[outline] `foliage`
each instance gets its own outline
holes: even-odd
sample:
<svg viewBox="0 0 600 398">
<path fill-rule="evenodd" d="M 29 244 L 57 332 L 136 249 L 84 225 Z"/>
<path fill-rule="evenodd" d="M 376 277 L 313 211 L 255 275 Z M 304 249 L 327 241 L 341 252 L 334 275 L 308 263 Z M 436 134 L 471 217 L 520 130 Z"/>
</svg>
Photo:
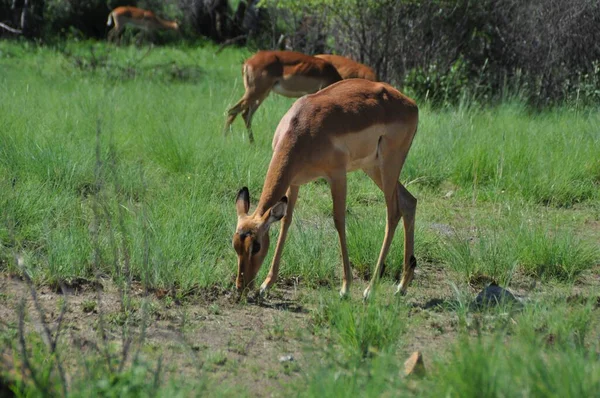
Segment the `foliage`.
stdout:
<svg viewBox="0 0 600 398">
<path fill-rule="evenodd" d="M 459 101 L 471 92 L 475 87 L 469 84 L 469 77 L 467 68 L 464 60 L 460 57 L 450 68 L 448 71 L 441 71 L 436 64 L 430 64 L 424 69 L 413 68 L 406 76 L 404 83 L 416 96 L 430 102 L 435 108 L 444 105 L 457 105 Z"/>
<path fill-rule="evenodd" d="M 263 0 L 261 4 L 271 10 L 271 17 L 290 38 L 292 47 L 300 51 L 315 52 L 315 46 L 320 44 L 320 51 L 326 50 L 349 56 L 374 68 L 381 79 L 405 88 L 421 99 L 430 99 L 434 105 L 456 104 L 465 95 L 486 103 L 516 95 L 537 107 L 564 102 L 576 105 L 593 104 L 599 90 L 596 64 L 600 58 L 600 52 L 595 44 L 600 38 L 600 32 L 596 27 L 600 21 L 600 5 L 596 1 L 580 0 L 570 2 L 498 0 L 475 1 L 471 0 L 422 2 L 402 0 L 368 1 L 338 0 L 313 0 L 309 3 L 304 2 Z"/>
</svg>

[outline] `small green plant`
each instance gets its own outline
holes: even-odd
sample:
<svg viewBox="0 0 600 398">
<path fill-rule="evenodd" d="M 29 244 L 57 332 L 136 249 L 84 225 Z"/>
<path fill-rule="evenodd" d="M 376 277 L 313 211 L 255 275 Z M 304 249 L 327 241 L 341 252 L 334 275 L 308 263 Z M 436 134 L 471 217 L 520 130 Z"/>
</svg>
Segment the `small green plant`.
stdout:
<svg viewBox="0 0 600 398">
<path fill-rule="evenodd" d="M 219 305 L 216 303 L 211 303 L 208 309 L 210 314 L 215 315 L 219 315 L 221 314 L 221 310 Z"/>
<path fill-rule="evenodd" d="M 215 371 L 218 367 L 222 367 L 226 364 L 228 360 L 227 356 L 224 352 L 220 351 L 213 351 L 208 354 L 206 358 L 207 365 L 209 370 Z"/>
<path fill-rule="evenodd" d="M 287 375 L 291 375 L 291 374 L 299 372 L 301 369 L 298 363 L 297 362 L 292 360 L 293 361 L 287 361 L 281 362 L 281 365 L 283 369 L 283 373 Z"/>
<path fill-rule="evenodd" d="M 97 302 L 94 300 L 84 300 L 82 304 L 82 308 L 83 312 L 88 313 L 96 312 Z"/>
<path fill-rule="evenodd" d="M 266 331 L 267 336 L 265 337 L 269 340 L 274 341 L 280 341 L 285 340 L 285 329 L 282 322 L 278 319 L 275 319 L 275 320 L 272 326 L 268 327 Z"/>
<path fill-rule="evenodd" d="M 248 354 L 247 345 L 243 342 L 238 339 L 231 339 L 228 343 L 228 351 L 235 353 L 239 355 L 245 356 Z"/>
</svg>

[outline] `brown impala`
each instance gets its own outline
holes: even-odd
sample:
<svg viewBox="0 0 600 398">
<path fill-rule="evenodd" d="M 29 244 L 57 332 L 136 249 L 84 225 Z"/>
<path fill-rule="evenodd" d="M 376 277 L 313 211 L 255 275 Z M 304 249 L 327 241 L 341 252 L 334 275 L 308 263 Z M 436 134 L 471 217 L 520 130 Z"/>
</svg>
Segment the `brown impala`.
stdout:
<svg viewBox="0 0 600 398">
<path fill-rule="evenodd" d="M 170 30 L 178 30 L 179 28 L 178 23 L 174 21 L 167 21 L 157 16 L 151 11 L 129 6 L 122 6 L 114 9 L 109 15 L 107 22 L 107 26 L 111 26 L 114 22 L 114 27 L 108 32 L 108 40 L 111 41 L 119 37 L 126 25 L 130 25 L 149 32 L 161 29 Z"/>
<path fill-rule="evenodd" d="M 315 57 L 323 59 L 332 64 L 337 70 L 340 75 L 343 79 L 360 78 L 374 81 L 378 81 L 376 74 L 372 68 L 348 58 L 339 55 L 323 54 L 315 55 Z"/>
<path fill-rule="evenodd" d="M 252 116 L 271 91 L 287 97 L 297 98 L 307 94 L 313 93 L 342 79 L 333 65 L 324 60 L 297 52 L 289 51 L 260 51 L 243 63 L 242 72 L 245 89 L 245 93 L 238 103 L 228 110 L 228 115 L 224 132 L 227 133 L 229 127 L 239 113 L 242 113 L 248 132 L 250 142 L 254 142 L 251 127 Z"/>
<path fill-rule="evenodd" d="M 238 256 L 237 290 L 242 291 L 251 287 L 269 249 L 269 228 L 271 224 L 284 218 L 270 271 L 260 289 L 263 294 L 276 280 L 284 244 L 300 186 L 322 176 L 328 181 L 333 199 L 334 223 L 339 236 L 343 266 L 343 279 L 340 296 L 348 293 L 352 278 L 346 243 L 345 216 L 347 172 L 361 168 L 384 193 L 387 211 L 385 236 L 372 280 L 363 295 L 366 299 L 379 277 L 395 231 L 401 217 L 404 223 L 404 262 L 402 279 L 396 291 L 404 294 L 414 275 L 416 260 L 414 256 L 414 226 L 417 201 L 398 180 L 399 176 L 417 129 L 418 119 L 418 108 L 414 101 L 387 84 L 358 79 L 351 79 L 336 83 L 316 93 L 297 100 L 279 123 L 272 142 L 273 153 L 258 204 L 253 213 L 249 215 L 250 201 L 248 189 L 244 187 L 238 193 L 236 203 L 238 222 L 233 238 L 233 246 Z"/>
</svg>

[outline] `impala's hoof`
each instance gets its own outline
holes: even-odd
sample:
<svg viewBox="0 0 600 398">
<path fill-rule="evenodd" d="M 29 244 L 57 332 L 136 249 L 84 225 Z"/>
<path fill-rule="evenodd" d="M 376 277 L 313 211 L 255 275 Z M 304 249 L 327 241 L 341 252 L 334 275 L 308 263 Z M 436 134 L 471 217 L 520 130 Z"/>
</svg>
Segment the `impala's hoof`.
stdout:
<svg viewBox="0 0 600 398">
<path fill-rule="evenodd" d="M 262 299 L 263 298 L 266 296 L 268 290 L 268 286 L 262 284 L 259 290 L 259 295 Z"/>
<path fill-rule="evenodd" d="M 346 288 L 342 288 L 341 290 L 340 288 L 339 295 L 341 299 L 344 299 L 348 297 L 348 293 Z"/>
<path fill-rule="evenodd" d="M 237 291 L 235 291 L 231 297 L 232 297 L 233 302 L 237 303 L 241 302 L 243 296 L 241 292 Z"/>
<path fill-rule="evenodd" d="M 396 289 L 395 295 L 401 296 L 405 296 L 406 294 L 406 290 L 408 289 L 404 288 L 404 289 L 400 286 L 398 286 L 397 291 Z"/>
</svg>

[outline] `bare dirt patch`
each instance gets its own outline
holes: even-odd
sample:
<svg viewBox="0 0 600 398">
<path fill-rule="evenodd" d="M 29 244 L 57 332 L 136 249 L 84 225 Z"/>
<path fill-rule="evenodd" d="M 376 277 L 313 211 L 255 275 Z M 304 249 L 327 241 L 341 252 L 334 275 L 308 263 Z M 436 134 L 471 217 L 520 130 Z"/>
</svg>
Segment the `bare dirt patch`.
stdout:
<svg viewBox="0 0 600 398">
<path fill-rule="evenodd" d="M 62 302 L 67 302 L 60 341 L 68 372 L 76 372 L 81 363 L 72 358 L 99 350 L 101 327 L 105 330 L 108 342 L 119 351 L 124 345 L 123 331 L 127 330 L 133 338 L 132 347 L 144 337 L 135 350 L 142 357 L 152 361 L 162 358 L 165 380 L 173 376 L 190 379 L 202 377 L 221 391 L 262 396 L 284 395 L 288 384 L 301 380 L 319 359 L 319 349 L 331 344 L 326 333 L 314 333 L 312 312 L 317 306 L 318 291 L 297 285 L 289 286 L 283 283 L 263 301 L 249 299 L 238 303 L 233 292 L 217 287 L 193 292 L 181 302 L 174 300 L 170 292 L 147 292 L 139 284 L 131 283 L 125 311 L 121 292 L 110 279 L 95 281 L 77 280 L 61 287 L 43 286 L 36 288 L 37 299 L 44 311 L 46 324 L 54 331 L 61 313 Z M 462 305 L 445 267 L 421 262 L 408 295 L 403 298 L 409 306 L 409 325 L 398 353 L 398 360 L 403 362 L 412 351 L 422 351 L 426 362 L 434 357 L 443 357 L 459 333 L 457 308 Z M 0 274 L 0 334 L 13 337 L 0 350 L 1 358 L 12 358 L 11 350 L 17 346 L 18 305 L 23 299 L 26 306 L 26 331 L 42 334 L 42 326 L 27 283 L 22 279 Z M 595 294 L 600 285 L 597 268 L 582 278 L 583 282 L 568 288 L 558 288 L 520 276 L 510 288 L 519 297 L 558 294 L 573 302 L 583 302 Z M 367 284 L 356 277 L 349 300 L 360 300 L 360 293 Z M 385 279 L 379 292 L 386 295 L 395 291 L 392 282 Z M 14 373 L 14 364 L 2 360 L 2 374 Z M 462 286 L 474 297 L 479 286 Z"/>
<path fill-rule="evenodd" d="M 124 324 L 139 339 L 142 324 L 146 324 L 144 340 L 140 352 L 150 359 L 162 356 L 168 372 L 193 377 L 200 372 L 216 383 L 229 384 L 233 390 L 247 388 L 259 395 L 267 395 L 278 390 L 281 384 L 297 376 L 303 365 L 303 346 L 311 339 L 298 331 L 306 330 L 306 324 L 309 320 L 308 311 L 284 292 L 280 292 L 272 299 L 259 304 L 236 303 L 231 294 L 211 291 L 178 305 L 169 300 L 160 300 L 154 295 L 144 296 L 143 290 L 133 286 L 131 301 L 125 317 L 122 305 L 122 300 L 117 288 L 108 279 L 99 283 L 75 283 L 68 287 L 66 296 L 50 285 L 36 288 L 38 301 L 44 310 L 46 322 L 53 331 L 59 320 L 61 303 L 66 300 L 67 308 L 63 320 L 62 342 L 68 353 L 63 357 L 69 357 L 77 352 L 96 349 L 100 340 L 99 327 L 103 322 L 109 341 L 118 346 L 123 345 L 122 333 Z M 2 328 L 15 329 L 18 322 L 17 306 L 24 298 L 27 311 L 27 331 L 42 331 L 29 286 L 22 279 L 3 275 L 0 279 L 1 304 L 0 315 Z M 292 360 L 280 362 L 281 356 L 292 356 Z M 8 352 L 12 347 L 4 347 L 3 351 Z"/>
</svg>

